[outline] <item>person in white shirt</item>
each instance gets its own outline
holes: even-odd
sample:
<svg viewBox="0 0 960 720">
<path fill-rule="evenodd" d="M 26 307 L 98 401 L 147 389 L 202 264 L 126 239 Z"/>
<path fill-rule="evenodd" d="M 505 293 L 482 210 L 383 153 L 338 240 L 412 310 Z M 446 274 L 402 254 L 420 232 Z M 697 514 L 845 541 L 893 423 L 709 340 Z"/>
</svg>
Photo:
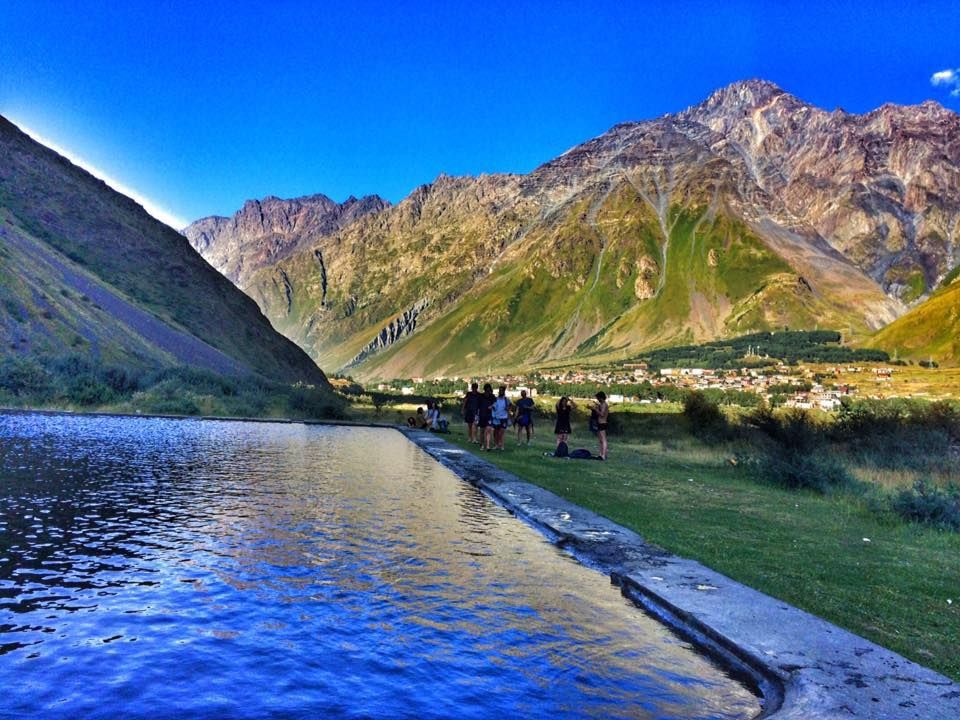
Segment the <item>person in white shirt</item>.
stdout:
<svg viewBox="0 0 960 720">
<path fill-rule="evenodd" d="M 506 396 L 506 387 L 502 385 L 499 389 L 498 396 L 493 405 L 492 418 L 494 430 L 494 441 L 495 447 L 499 450 L 503 450 L 504 446 L 505 432 L 509 424 L 509 414 L 511 405 L 510 401 Z"/>
</svg>

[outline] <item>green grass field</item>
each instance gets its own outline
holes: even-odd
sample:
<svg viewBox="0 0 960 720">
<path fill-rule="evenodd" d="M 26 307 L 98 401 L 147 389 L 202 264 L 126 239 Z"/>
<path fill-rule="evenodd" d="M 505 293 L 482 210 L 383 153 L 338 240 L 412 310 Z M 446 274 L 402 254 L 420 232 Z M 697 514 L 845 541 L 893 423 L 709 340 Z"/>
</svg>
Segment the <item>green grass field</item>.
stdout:
<svg viewBox="0 0 960 720">
<path fill-rule="evenodd" d="M 536 440 L 529 446 L 517 446 L 512 433 L 506 451 L 478 453 L 495 464 L 638 532 L 647 540 L 683 557 L 693 558 L 737 580 L 826 619 L 960 681 L 960 659 L 955 644 L 960 635 L 960 534 L 940 531 L 876 515 L 859 496 L 825 495 L 785 489 L 757 481 L 729 463 L 729 452 L 702 444 L 688 434 L 681 414 L 646 414 L 631 431 L 631 438 L 611 437 L 609 462 L 555 460 L 542 455 L 555 445 L 551 425 L 541 419 Z M 583 446 L 597 452 L 594 438 L 583 429 L 571 442 L 571 448 Z M 464 425 L 456 425 L 448 438 L 458 445 L 474 451 L 466 441 Z"/>
</svg>

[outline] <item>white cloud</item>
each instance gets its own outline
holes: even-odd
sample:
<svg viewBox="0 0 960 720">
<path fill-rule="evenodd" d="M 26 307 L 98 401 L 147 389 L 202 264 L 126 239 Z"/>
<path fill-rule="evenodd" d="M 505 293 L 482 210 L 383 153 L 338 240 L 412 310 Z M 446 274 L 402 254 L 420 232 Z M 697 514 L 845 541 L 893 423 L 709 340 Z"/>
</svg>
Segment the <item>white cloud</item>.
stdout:
<svg viewBox="0 0 960 720">
<path fill-rule="evenodd" d="M 132 199 L 139 204 L 153 217 L 178 231 L 187 226 L 189 222 L 150 200 L 128 186 L 116 180 L 95 166 L 18 122 L 11 119 L 17 127 L 34 140 L 63 156 L 92 175 L 101 180 L 114 190 Z"/>
<path fill-rule="evenodd" d="M 951 97 L 960 97 L 960 68 L 955 69 L 947 69 L 936 72 L 931 76 L 930 81 L 933 86 L 942 86 L 949 89 Z"/>
</svg>

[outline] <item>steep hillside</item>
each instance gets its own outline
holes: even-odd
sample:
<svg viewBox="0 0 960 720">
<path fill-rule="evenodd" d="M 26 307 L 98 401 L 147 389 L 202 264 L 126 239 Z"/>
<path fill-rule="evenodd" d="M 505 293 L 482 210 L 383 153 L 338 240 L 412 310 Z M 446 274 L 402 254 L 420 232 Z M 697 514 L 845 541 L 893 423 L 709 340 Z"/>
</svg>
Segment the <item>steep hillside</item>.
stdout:
<svg viewBox="0 0 960 720">
<path fill-rule="evenodd" d="M 952 280 L 945 287 L 892 323 L 884 328 L 868 341 L 869 346 L 886 350 L 892 354 L 896 353 L 902 358 L 910 358 L 918 361 L 932 359 L 940 364 L 956 366 L 960 364 L 960 283 L 957 271 L 951 274 Z"/>
<path fill-rule="evenodd" d="M 259 373 L 270 379 L 327 384 L 324 375 L 300 349 L 274 331 L 253 302 L 195 254 L 181 235 L 149 216 L 141 207 L 19 131 L 14 125 L 0 117 L 0 338 L 3 358 L 53 359 L 78 356 L 98 364 L 112 363 L 140 368 L 188 365 L 228 374 Z"/>
<path fill-rule="evenodd" d="M 361 376 L 462 374 L 470 371 L 506 369 L 560 359 L 610 359 L 668 343 L 700 341 L 778 327 L 838 329 L 849 337 L 866 337 L 904 312 L 906 304 L 926 295 L 959 260 L 956 234 L 960 209 L 960 118 L 933 103 L 912 107 L 887 106 L 862 116 L 819 110 L 763 81 L 747 81 L 719 90 L 703 103 L 678 114 L 615 127 L 524 176 L 440 177 L 393 207 L 378 208 L 327 230 L 284 232 L 265 246 L 248 233 L 241 257 L 271 257 L 243 277 L 235 271 L 237 254 L 225 258 L 205 248 L 210 220 L 199 221 L 185 231 L 194 246 L 252 296 L 276 326 L 327 367 L 347 368 Z"/>
</svg>

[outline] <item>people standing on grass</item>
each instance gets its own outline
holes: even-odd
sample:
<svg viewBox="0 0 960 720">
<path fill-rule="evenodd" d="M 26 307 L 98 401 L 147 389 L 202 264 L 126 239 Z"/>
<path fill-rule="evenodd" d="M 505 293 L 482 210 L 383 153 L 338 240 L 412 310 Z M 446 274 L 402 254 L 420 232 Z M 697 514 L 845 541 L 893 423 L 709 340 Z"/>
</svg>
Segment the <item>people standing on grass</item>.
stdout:
<svg viewBox="0 0 960 720">
<path fill-rule="evenodd" d="M 479 411 L 480 399 L 481 395 L 478 389 L 478 382 L 473 382 L 470 389 L 465 395 L 462 406 L 462 413 L 464 420 L 468 428 L 468 438 L 470 443 L 479 443 L 480 439 L 477 435 L 476 427 L 478 420 L 477 416 Z"/>
<path fill-rule="evenodd" d="M 527 397 L 527 390 L 520 390 L 521 397 L 516 404 L 516 418 L 515 422 L 517 429 L 517 444 L 520 445 L 522 431 L 526 430 L 526 443 L 529 445 L 533 432 L 533 411 L 535 404 L 532 398 Z"/>
<path fill-rule="evenodd" d="M 502 451 L 504 447 L 505 432 L 509 424 L 510 401 L 506 396 L 506 386 L 500 386 L 492 410 L 495 444 L 496 448 Z"/>
<path fill-rule="evenodd" d="M 608 445 L 607 447 L 607 434 L 609 415 L 609 406 L 607 402 L 605 393 L 600 391 L 595 394 L 596 402 L 592 408 L 596 415 L 597 436 L 599 445 L 599 458 L 605 461 L 607 458 Z"/>
<path fill-rule="evenodd" d="M 558 448 L 561 442 L 566 444 L 571 432 L 571 415 L 572 411 L 575 407 L 575 403 L 567 396 L 563 396 L 559 400 L 556 406 L 556 415 L 555 432 Z"/>
<path fill-rule="evenodd" d="M 488 451 L 492 449 L 493 432 L 492 421 L 493 406 L 496 400 L 490 382 L 483 385 L 483 393 L 479 399 L 478 412 L 478 428 L 479 432 L 482 436 L 483 449 Z"/>
</svg>

